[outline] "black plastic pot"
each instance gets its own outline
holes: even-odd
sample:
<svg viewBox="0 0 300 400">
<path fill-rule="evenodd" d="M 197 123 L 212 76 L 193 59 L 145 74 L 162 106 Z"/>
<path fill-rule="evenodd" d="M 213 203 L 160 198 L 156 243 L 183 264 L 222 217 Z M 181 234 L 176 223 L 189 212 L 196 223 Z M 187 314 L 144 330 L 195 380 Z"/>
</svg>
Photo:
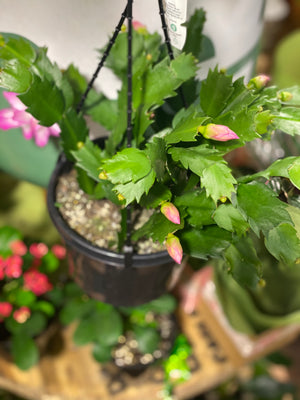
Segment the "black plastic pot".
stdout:
<svg viewBox="0 0 300 400">
<path fill-rule="evenodd" d="M 170 289 L 181 271 L 182 267 L 175 264 L 166 251 L 146 255 L 134 254 L 132 260 L 132 265 L 125 268 L 125 259 L 124 254 L 115 253 L 104 248 L 97 247 L 78 234 L 68 226 L 55 205 L 56 199 L 56 186 L 60 175 L 69 171 L 72 167 L 71 163 L 61 156 L 51 177 L 48 188 L 47 201 L 48 209 L 51 219 L 64 240 L 68 251 L 70 270 L 74 280 L 88 295 L 100 301 L 109 303 L 118 306 L 136 306 L 150 301 L 160 296 Z"/>
</svg>

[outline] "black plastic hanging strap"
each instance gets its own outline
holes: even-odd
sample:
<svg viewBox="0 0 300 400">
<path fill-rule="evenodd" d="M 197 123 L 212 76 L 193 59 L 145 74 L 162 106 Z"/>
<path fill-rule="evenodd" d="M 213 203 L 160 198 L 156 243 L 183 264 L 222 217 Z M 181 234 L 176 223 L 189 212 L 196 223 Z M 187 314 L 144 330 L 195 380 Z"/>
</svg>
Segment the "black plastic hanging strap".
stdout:
<svg viewBox="0 0 300 400">
<path fill-rule="evenodd" d="M 170 38 L 168 33 L 168 29 L 165 17 L 165 12 L 163 4 L 163 0 L 158 0 L 159 10 L 160 18 L 161 16 L 162 27 L 164 34 L 165 39 L 165 43 L 167 47 L 168 53 L 170 60 L 174 60 L 174 55 L 173 50 L 171 44 Z M 180 96 L 184 107 L 187 108 L 187 103 L 182 89 L 181 86 L 178 90 Z"/>
<path fill-rule="evenodd" d="M 127 147 L 132 147 L 132 8 L 133 0 L 128 0 L 127 7 L 128 33 L 127 38 L 128 38 L 127 71 Z M 128 268 L 132 266 L 133 248 L 131 238 L 132 228 L 131 207 L 130 205 L 126 207 L 127 212 L 126 227 L 126 237 L 124 249 L 125 263 L 125 268 Z"/>
<path fill-rule="evenodd" d="M 82 109 L 89 92 L 91 89 L 100 71 L 104 64 L 117 37 L 119 33 L 127 15 L 127 5 L 126 7 L 122 14 L 119 22 L 115 29 L 114 33 L 109 42 L 98 65 L 96 70 L 93 75 L 92 78 L 88 84 L 86 89 L 84 93 L 81 98 L 76 110 L 78 114 Z"/>
</svg>

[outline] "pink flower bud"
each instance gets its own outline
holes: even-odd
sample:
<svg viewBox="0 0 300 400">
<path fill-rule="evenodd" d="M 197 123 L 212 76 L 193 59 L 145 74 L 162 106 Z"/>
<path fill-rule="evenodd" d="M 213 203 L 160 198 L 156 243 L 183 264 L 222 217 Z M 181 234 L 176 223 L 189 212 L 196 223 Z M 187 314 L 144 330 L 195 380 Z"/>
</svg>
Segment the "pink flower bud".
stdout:
<svg viewBox="0 0 300 400">
<path fill-rule="evenodd" d="M 183 252 L 182 247 L 178 238 L 174 235 L 170 233 L 169 233 L 166 240 L 166 248 L 171 258 L 178 264 L 180 264 L 182 260 L 183 254 Z"/>
<path fill-rule="evenodd" d="M 164 216 L 169 220 L 175 224 L 180 224 L 180 215 L 178 209 L 172 203 L 168 202 L 164 202 L 161 206 L 161 211 Z"/>
<path fill-rule="evenodd" d="M 261 89 L 266 86 L 269 81 L 270 81 L 270 77 L 266 75 L 262 74 L 251 79 L 247 85 L 247 88 L 250 89 Z"/>
<path fill-rule="evenodd" d="M 31 314 L 31 312 L 29 308 L 25 306 L 23 306 L 18 309 L 14 311 L 13 316 L 14 319 L 19 323 L 24 323 L 27 321 Z"/>
<path fill-rule="evenodd" d="M 13 255 L 6 259 L 5 274 L 7 277 L 12 278 L 18 278 L 21 276 L 22 272 L 23 259 L 18 255 Z"/>
<path fill-rule="evenodd" d="M 8 302 L 0 302 L 0 319 L 8 317 L 11 313 L 13 308 L 12 304 L 11 304 Z"/>
<path fill-rule="evenodd" d="M 66 255 L 66 250 L 64 246 L 56 244 L 52 246 L 51 250 L 55 256 L 59 259 L 64 259 Z"/>
<path fill-rule="evenodd" d="M 21 256 L 25 255 L 27 252 L 27 248 L 25 244 L 22 240 L 16 240 L 10 243 L 10 248 L 14 254 Z"/>
<path fill-rule="evenodd" d="M 43 243 L 34 243 L 30 245 L 29 250 L 32 255 L 37 258 L 41 258 L 48 253 L 48 247 Z"/>
<path fill-rule="evenodd" d="M 134 20 L 132 23 L 132 25 L 134 29 L 135 30 L 139 33 L 144 35 L 148 34 L 148 32 L 146 26 L 141 23 L 141 22 Z"/>
<path fill-rule="evenodd" d="M 205 126 L 199 126 L 198 128 L 198 132 L 199 132 L 207 139 L 211 139 L 219 141 L 226 141 L 234 139 L 239 139 L 235 132 L 234 132 L 229 128 L 227 126 L 215 124 L 209 124 Z"/>
</svg>

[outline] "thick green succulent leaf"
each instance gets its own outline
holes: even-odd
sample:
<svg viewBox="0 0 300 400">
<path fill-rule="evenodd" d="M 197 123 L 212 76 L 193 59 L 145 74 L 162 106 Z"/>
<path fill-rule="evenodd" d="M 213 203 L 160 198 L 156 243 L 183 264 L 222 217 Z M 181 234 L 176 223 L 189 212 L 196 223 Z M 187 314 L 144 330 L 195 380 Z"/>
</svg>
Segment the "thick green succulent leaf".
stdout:
<svg viewBox="0 0 300 400">
<path fill-rule="evenodd" d="M 61 91 L 54 83 L 47 80 L 46 79 L 42 80 L 38 77 L 36 75 L 32 84 L 27 92 L 19 96 L 21 101 L 27 106 L 28 106 L 27 111 L 33 115 L 40 123 L 42 125 L 47 126 L 51 126 L 56 122 L 60 121 L 65 110 L 65 104 L 64 97 Z"/>
<path fill-rule="evenodd" d="M 185 169 L 189 169 L 197 175 L 201 177 L 204 169 L 222 160 L 222 156 L 219 151 L 210 148 L 206 145 L 202 145 L 198 146 L 188 148 L 173 147 L 168 150 L 172 157 L 175 162 L 181 162 Z"/>
<path fill-rule="evenodd" d="M 134 326 L 133 329 L 135 336 L 136 339 L 138 343 L 138 348 L 142 354 L 153 353 L 158 347 L 160 339 L 160 335 L 159 334 L 155 328 L 148 327 Z"/>
<path fill-rule="evenodd" d="M 34 62 L 36 57 L 36 53 L 33 47 L 27 39 L 20 37 L 8 37 L 4 38 L 4 36 L 0 35 L 0 58 L 8 61 L 13 59 L 17 60 L 21 63 L 28 67 Z"/>
<path fill-rule="evenodd" d="M 149 173 L 145 176 L 137 181 L 134 181 L 122 184 L 119 184 L 114 187 L 114 190 L 124 196 L 125 200 L 125 205 L 129 204 L 135 200 L 139 203 L 141 198 L 144 194 L 148 194 L 149 191 L 153 184 L 155 180 L 155 172 L 151 169 Z"/>
<path fill-rule="evenodd" d="M 102 343 L 97 342 L 95 343 L 94 344 L 92 354 L 95 360 L 100 363 L 104 363 L 110 361 L 112 357 L 112 352 L 113 346 L 107 346 L 102 344 Z"/>
<path fill-rule="evenodd" d="M 235 185 L 236 181 L 231 172 L 230 168 L 223 162 L 217 162 L 211 165 L 204 169 L 202 174 L 201 181 L 201 187 L 205 188 L 208 196 L 209 196 L 217 203 L 219 199 L 224 198 L 232 199 L 231 198 L 233 192 L 234 194 L 235 190 L 234 183 Z"/>
<path fill-rule="evenodd" d="M 264 184 L 257 182 L 253 182 L 248 184 L 242 184 L 238 186 L 236 201 L 237 201 L 238 208 L 242 214 L 248 221 L 254 232 L 259 236 L 261 230 L 266 237 L 270 231 L 283 223 L 294 225 L 287 210 L 287 204 L 284 203 L 277 198 L 275 193 Z"/>
<path fill-rule="evenodd" d="M 221 72 L 217 72 L 219 71 L 216 67 L 214 71 L 210 70 L 208 74 L 207 78 L 202 84 L 200 92 L 200 104 L 203 110 L 208 116 L 212 117 L 216 117 L 223 111 L 227 104 L 228 100 L 233 93 L 234 89 L 232 85 L 232 77 L 228 76 Z"/>
<path fill-rule="evenodd" d="M 95 180 L 95 181 L 99 181 L 99 170 L 101 163 L 103 160 L 102 150 L 88 138 L 86 138 L 85 144 L 75 151 L 72 151 L 72 155 L 73 155 L 76 161 L 76 166 L 81 168 L 87 172 L 88 176 Z"/>
<path fill-rule="evenodd" d="M 213 216 L 216 209 L 216 205 L 211 198 L 206 196 L 206 192 L 203 190 L 194 190 L 184 193 L 183 195 L 176 197 L 174 204 L 178 207 L 184 207 L 188 215 L 188 221 L 192 226 L 200 228 L 205 225 L 210 225 L 214 223 Z"/>
<path fill-rule="evenodd" d="M 110 159 L 104 160 L 102 165 L 103 169 L 106 173 L 112 183 L 120 183 L 124 184 L 130 181 L 135 183 L 149 174 L 152 168 L 150 159 L 146 156 L 145 152 L 142 151 L 136 148 L 127 148 L 119 152 L 114 156 Z"/>
<path fill-rule="evenodd" d="M 23 93 L 27 91 L 31 83 L 33 78 L 31 73 L 26 66 L 15 59 L 13 59 L 5 63 L 4 67 L 0 69 L 0 86 L 9 91 L 19 93 Z"/>
<path fill-rule="evenodd" d="M 231 233 L 215 226 L 208 226 L 200 230 L 194 229 L 187 230 L 180 232 L 180 230 L 177 234 L 183 247 L 184 252 L 195 258 L 205 259 L 205 260 L 211 257 L 220 257 L 224 250 L 230 245 L 231 239 Z"/>
<path fill-rule="evenodd" d="M 29 336 L 22 334 L 12 336 L 11 346 L 12 346 L 11 350 L 13 359 L 15 364 L 22 370 L 26 370 L 30 368 L 35 365 L 38 361 L 39 357 L 39 351 L 37 346 L 34 340 Z"/>
<path fill-rule="evenodd" d="M 206 124 L 204 123 L 210 119 L 207 117 L 199 116 L 195 116 L 184 120 L 178 123 L 174 129 L 163 138 L 167 144 L 182 142 L 190 142 L 195 141 L 198 133 L 198 126 Z"/>
<path fill-rule="evenodd" d="M 235 280 L 242 286 L 250 288 L 256 288 L 260 278 L 261 266 L 260 261 L 256 253 L 256 251 L 252 241 L 247 238 L 240 238 L 236 243 L 232 244 L 226 249 L 225 254 L 225 258 L 230 268 L 230 271 Z"/>
<path fill-rule="evenodd" d="M 164 177 L 165 173 L 166 165 L 167 157 L 166 159 L 165 145 L 164 140 L 160 138 L 154 138 L 152 142 L 148 143 L 145 151 L 147 155 L 151 162 L 152 167 L 155 172 L 158 181 L 162 181 Z"/>
<path fill-rule="evenodd" d="M 288 107 L 284 107 L 278 114 L 274 113 L 273 123 L 273 127 L 293 136 L 295 135 L 299 135 L 300 133 L 300 108 Z"/>
<path fill-rule="evenodd" d="M 73 109 L 69 109 L 64 115 L 60 123 L 61 132 L 60 136 L 62 141 L 62 145 L 64 152 L 68 159 L 74 161 L 74 157 L 71 152 L 78 150 L 78 143 L 84 143 L 88 135 L 88 129 L 85 120 L 82 115 L 77 113 Z"/>
<path fill-rule="evenodd" d="M 238 236 L 244 235 L 249 227 L 249 225 L 239 211 L 232 204 L 228 203 L 226 204 L 222 204 L 218 206 L 213 216 L 214 221 L 216 222 L 218 226 L 222 228 L 231 232 L 236 232 Z"/>
<path fill-rule="evenodd" d="M 291 264 L 297 262 L 295 261 L 300 260 L 300 240 L 297 236 L 297 232 L 294 227 L 286 223 L 284 223 L 277 226 L 271 230 L 268 234 L 265 239 L 265 243 L 266 247 L 271 254 L 276 258 L 281 261 L 287 264 Z"/>
</svg>

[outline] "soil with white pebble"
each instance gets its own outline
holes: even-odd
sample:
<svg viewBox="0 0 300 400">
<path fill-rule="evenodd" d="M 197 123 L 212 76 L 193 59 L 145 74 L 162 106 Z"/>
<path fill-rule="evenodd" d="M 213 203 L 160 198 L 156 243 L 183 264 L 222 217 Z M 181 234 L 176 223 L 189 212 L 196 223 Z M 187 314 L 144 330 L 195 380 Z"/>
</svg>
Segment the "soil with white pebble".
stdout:
<svg viewBox="0 0 300 400">
<path fill-rule="evenodd" d="M 84 192 L 79 187 L 76 177 L 76 173 L 74 170 L 69 173 L 61 176 L 56 189 L 56 202 L 58 205 L 60 213 L 69 226 L 82 236 L 93 244 L 116 252 L 118 248 L 118 233 L 121 229 L 121 219 L 120 210 L 118 206 L 108 200 L 96 200 Z M 159 243 L 154 242 L 150 239 L 140 240 L 135 244 L 135 251 L 139 254 L 149 254 L 165 250 L 165 247 Z M 144 208 L 138 220 L 134 225 L 134 229 L 143 225 L 149 218 L 152 212 Z"/>
</svg>

